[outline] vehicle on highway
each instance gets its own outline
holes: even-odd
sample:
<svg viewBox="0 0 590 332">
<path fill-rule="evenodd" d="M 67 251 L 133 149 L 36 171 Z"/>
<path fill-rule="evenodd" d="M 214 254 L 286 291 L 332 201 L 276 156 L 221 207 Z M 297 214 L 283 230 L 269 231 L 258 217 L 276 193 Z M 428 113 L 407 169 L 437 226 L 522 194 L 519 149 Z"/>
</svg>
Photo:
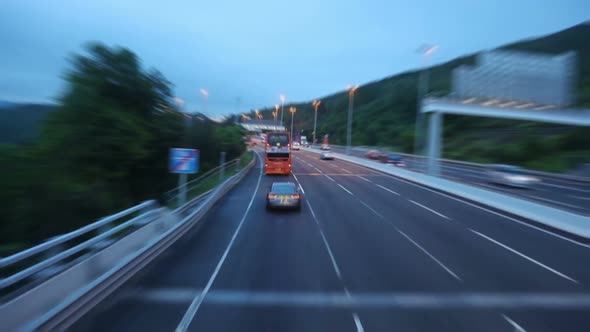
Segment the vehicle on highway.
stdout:
<svg viewBox="0 0 590 332">
<path fill-rule="evenodd" d="M 301 139 L 301 145 L 304 147 L 309 147 L 309 142 L 307 141 L 307 137 L 305 136 L 301 136 L 300 141 Z"/>
<path fill-rule="evenodd" d="M 320 147 L 321 150 L 331 150 L 330 146 L 327 144 L 322 144 Z"/>
<path fill-rule="evenodd" d="M 267 133 L 266 138 L 264 170 L 266 175 L 274 174 L 290 175 L 292 166 L 291 161 L 291 150 L 290 135 L 286 132 L 270 132 L 272 133 Z"/>
<path fill-rule="evenodd" d="M 514 187 L 525 188 L 529 188 L 540 181 L 538 178 L 525 174 L 523 169 L 521 167 L 510 165 L 491 165 L 486 172 L 490 178 L 490 182 L 504 185 Z"/>
<path fill-rule="evenodd" d="M 377 150 L 371 150 L 366 153 L 366 157 L 370 159 L 381 159 L 385 157 L 386 155 L 383 153 Z"/>
<path fill-rule="evenodd" d="M 406 164 L 403 159 L 401 155 L 393 153 L 387 155 L 381 160 L 386 163 L 391 164 L 395 166 L 402 167 L 406 167 Z"/>
<path fill-rule="evenodd" d="M 301 144 L 298 142 L 293 142 L 292 149 L 295 150 L 300 150 Z"/>
<path fill-rule="evenodd" d="M 267 194 L 266 199 L 266 210 L 281 209 L 288 209 L 301 210 L 301 196 L 298 188 L 296 184 L 292 182 L 274 182 L 271 186 Z"/>
<path fill-rule="evenodd" d="M 320 159 L 323 160 L 333 160 L 334 158 L 332 153 L 330 152 L 322 152 L 320 155 Z"/>
</svg>

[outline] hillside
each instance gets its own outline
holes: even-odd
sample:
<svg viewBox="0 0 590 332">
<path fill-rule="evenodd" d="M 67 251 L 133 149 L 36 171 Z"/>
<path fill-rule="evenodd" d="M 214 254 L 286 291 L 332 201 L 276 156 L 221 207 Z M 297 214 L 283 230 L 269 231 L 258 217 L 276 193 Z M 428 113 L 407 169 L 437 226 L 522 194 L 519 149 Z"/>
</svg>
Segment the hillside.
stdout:
<svg viewBox="0 0 590 332">
<path fill-rule="evenodd" d="M 29 142 L 33 140 L 38 136 L 41 125 L 49 113 L 54 110 L 54 106 L 42 104 L 23 104 L 3 103 L 4 107 L 0 107 L 0 144 L 20 144 Z"/>
<path fill-rule="evenodd" d="M 581 162 L 590 161 L 589 144 L 575 140 L 580 134 L 588 135 L 586 129 L 573 129 L 553 135 L 546 134 L 545 125 L 503 120 L 445 116 L 445 157 L 484 162 L 509 162 L 533 168 L 556 171 L 567 169 Z M 408 71 L 360 86 L 355 95 L 355 110 L 353 124 L 353 145 L 373 145 L 390 147 L 397 151 L 414 152 L 414 126 L 416 114 L 418 71 Z M 530 39 L 506 45 L 499 48 L 556 54 L 572 50 L 578 52 L 579 59 L 578 92 L 578 106 L 590 107 L 590 24 L 581 24 L 562 31 L 538 38 Z M 342 145 L 345 141 L 348 99 L 347 93 L 342 91 L 331 95 L 319 98 L 322 102 L 318 110 L 318 135 L 329 134 L 333 143 Z M 473 64 L 477 54 L 471 54 L 430 68 L 430 78 L 429 93 L 444 95 L 450 91 L 451 83 L 451 73 L 454 68 L 463 64 Z M 297 106 L 294 127 L 311 137 L 313 128 L 313 108 L 309 102 L 285 105 L 286 109 L 290 106 Z M 498 145 L 498 135 L 492 134 L 495 128 L 499 129 L 512 128 L 519 133 L 508 144 Z M 265 118 L 271 118 L 272 109 L 265 109 L 261 112 Z M 486 128 L 488 134 L 479 133 L 480 129 Z M 532 145 L 535 145 L 535 149 L 526 149 Z"/>
</svg>

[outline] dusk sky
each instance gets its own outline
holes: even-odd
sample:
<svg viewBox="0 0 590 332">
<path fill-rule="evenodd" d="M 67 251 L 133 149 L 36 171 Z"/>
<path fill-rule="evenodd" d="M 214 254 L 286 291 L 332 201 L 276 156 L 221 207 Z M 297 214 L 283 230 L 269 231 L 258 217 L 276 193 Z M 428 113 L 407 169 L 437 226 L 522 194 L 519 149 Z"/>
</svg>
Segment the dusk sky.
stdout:
<svg viewBox="0 0 590 332">
<path fill-rule="evenodd" d="M 194 1 L 111 0 L 93 1 L 67 0 L 0 0 L 0 100 L 41 102 L 54 100 L 64 86 L 62 75 L 68 64 L 67 57 L 82 50 L 84 44 L 90 41 L 100 41 L 110 46 L 117 45 L 129 48 L 141 58 L 145 66 L 158 68 L 175 86 L 174 93 L 186 101 L 186 111 L 201 110 L 202 104 L 198 89 L 205 88 L 210 92 L 208 115 L 214 117 L 236 111 L 237 101 L 240 97 L 240 111 L 272 105 L 279 103 L 279 94 L 284 93 L 289 101 L 308 101 L 343 89 L 349 84 L 360 84 L 421 66 L 421 57 L 415 52 L 419 46 L 426 43 L 439 44 L 440 48 L 428 61 L 438 63 L 469 53 L 525 38 L 551 33 L 590 19 L 590 0 L 489 0 L 485 1 L 461 0 L 306 0 Z"/>
</svg>

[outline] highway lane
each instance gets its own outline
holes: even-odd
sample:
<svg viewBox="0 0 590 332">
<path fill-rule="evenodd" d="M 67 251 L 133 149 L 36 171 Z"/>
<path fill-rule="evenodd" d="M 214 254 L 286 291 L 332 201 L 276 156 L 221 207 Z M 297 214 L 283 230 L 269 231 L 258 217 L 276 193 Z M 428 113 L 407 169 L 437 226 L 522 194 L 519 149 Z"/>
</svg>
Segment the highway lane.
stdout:
<svg viewBox="0 0 590 332">
<path fill-rule="evenodd" d="M 487 189 L 499 192 L 557 208 L 584 215 L 590 215 L 590 183 L 583 183 L 571 180 L 561 179 L 557 179 L 540 176 L 542 182 L 529 189 L 515 188 L 492 183 L 481 168 L 465 165 L 458 165 L 445 162 L 441 162 L 441 176 L 450 180 L 456 181 L 478 186 Z M 415 171 L 424 172 L 426 167 L 424 161 L 418 159 L 413 157 L 404 157 L 409 169 Z M 367 149 L 357 148 L 352 149 L 352 155 L 359 157 L 365 157 Z M 333 147 L 334 152 L 345 153 L 345 148 L 341 147 Z"/>
<path fill-rule="evenodd" d="M 338 160 L 321 162 L 316 154 L 301 151 L 293 153 L 294 177 L 259 177 L 260 164 L 207 215 L 204 225 L 175 245 L 112 298 L 75 326 L 72 330 L 149 331 L 174 330 L 185 317 L 191 331 L 515 331 L 515 324 L 527 331 L 584 331 L 589 329 L 590 296 L 586 285 L 590 283 L 590 272 L 584 267 L 590 248 L 368 169 Z M 264 208 L 264 193 L 272 181 L 288 179 L 299 183 L 304 191 L 305 205 L 300 213 L 268 213 Z M 478 232 L 515 251 L 511 251 L 473 232 Z M 570 309 L 586 300 L 588 305 Z M 583 297 L 576 302 L 574 296 Z"/>
</svg>

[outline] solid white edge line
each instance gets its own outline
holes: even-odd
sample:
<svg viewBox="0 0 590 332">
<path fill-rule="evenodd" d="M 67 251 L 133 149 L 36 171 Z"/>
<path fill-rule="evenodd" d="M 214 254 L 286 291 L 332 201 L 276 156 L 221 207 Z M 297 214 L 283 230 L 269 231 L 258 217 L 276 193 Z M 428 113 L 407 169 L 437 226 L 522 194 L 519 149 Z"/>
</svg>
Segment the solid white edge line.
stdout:
<svg viewBox="0 0 590 332">
<path fill-rule="evenodd" d="M 311 205 L 307 199 L 306 203 L 313 217 L 313 218 L 317 225 L 321 236 L 327 251 L 332 262 L 333 267 L 340 281 L 344 284 L 344 282 L 339 268 L 336 261 L 329 244 L 325 236 L 322 228 L 315 214 Z M 353 319 L 358 332 L 364 332 L 364 329 L 357 313 L 353 311 Z M 348 298 L 351 298 L 348 288 L 344 285 L 344 290 Z"/>
<path fill-rule="evenodd" d="M 497 241 L 492 238 L 470 228 L 470 231 L 488 240 L 521 257 L 529 261 L 534 263 L 539 266 L 561 277 L 571 281 L 577 284 L 580 283 L 576 280 L 550 267 L 532 258 L 527 256 L 512 248 Z"/>
<path fill-rule="evenodd" d="M 391 193 L 396 195 L 401 196 L 400 194 L 388 188 L 378 184 L 375 184 L 379 187 Z"/>
<path fill-rule="evenodd" d="M 523 328 L 509 317 L 507 315 L 503 314 L 501 315 L 513 328 L 514 326 L 515 331 L 520 332 L 525 332 L 527 331 Z"/>
<path fill-rule="evenodd" d="M 322 173 L 322 171 L 316 167 L 313 168 L 320 173 Z"/>
<path fill-rule="evenodd" d="M 448 220 L 452 220 L 450 218 L 430 208 L 419 203 L 415 201 L 411 200 L 407 199 L 414 204 L 419 206 L 439 216 Z"/>
<path fill-rule="evenodd" d="M 431 254 L 425 249 L 417 243 L 402 231 L 401 230 L 396 228 L 397 231 L 403 236 L 417 247 L 429 257 L 437 263 L 442 268 L 456 279 L 461 282 L 463 281 L 460 277 L 447 267 L 435 257 Z"/>
<path fill-rule="evenodd" d="M 376 215 L 381 218 L 384 219 L 384 216 L 379 213 L 366 203 L 363 201 L 359 199 L 360 202 L 364 205 Z"/>
<path fill-rule="evenodd" d="M 176 328 L 175 332 L 185 332 L 194 318 L 199 308 L 212 285 L 232 247 L 235 240 L 246 219 L 251 208 L 259 188 L 263 173 L 263 169 L 261 166 L 257 184 L 246 210 L 241 220 L 217 265 L 202 293 L 198 295 L 194 298 L 179 324 Z M 257 153 L 257 157 L 261 162 L 261 160 Z"/>
<path fill-rule="evenodd" d="M 343 186 L 340 184 L 338 183 L 336 184 L 344 190 L 351 195 L 355 196 L 354 195 L 354 194 Z"/>
<path fill-rule="evenodd" d="M 486 208 L 446 194 L 416 184 L 406 180 L 401 179 L 391 175 L 385 175 L 390 178 L 431 192 L 448 198 L 459 202 L 479 209 L 498 216 L 520 224 L 558 238 L 583 247 L 590 248 L 590 245 L 569 238 L 547 230 L 533 225 L 491 210 Z"/>
</svg>

